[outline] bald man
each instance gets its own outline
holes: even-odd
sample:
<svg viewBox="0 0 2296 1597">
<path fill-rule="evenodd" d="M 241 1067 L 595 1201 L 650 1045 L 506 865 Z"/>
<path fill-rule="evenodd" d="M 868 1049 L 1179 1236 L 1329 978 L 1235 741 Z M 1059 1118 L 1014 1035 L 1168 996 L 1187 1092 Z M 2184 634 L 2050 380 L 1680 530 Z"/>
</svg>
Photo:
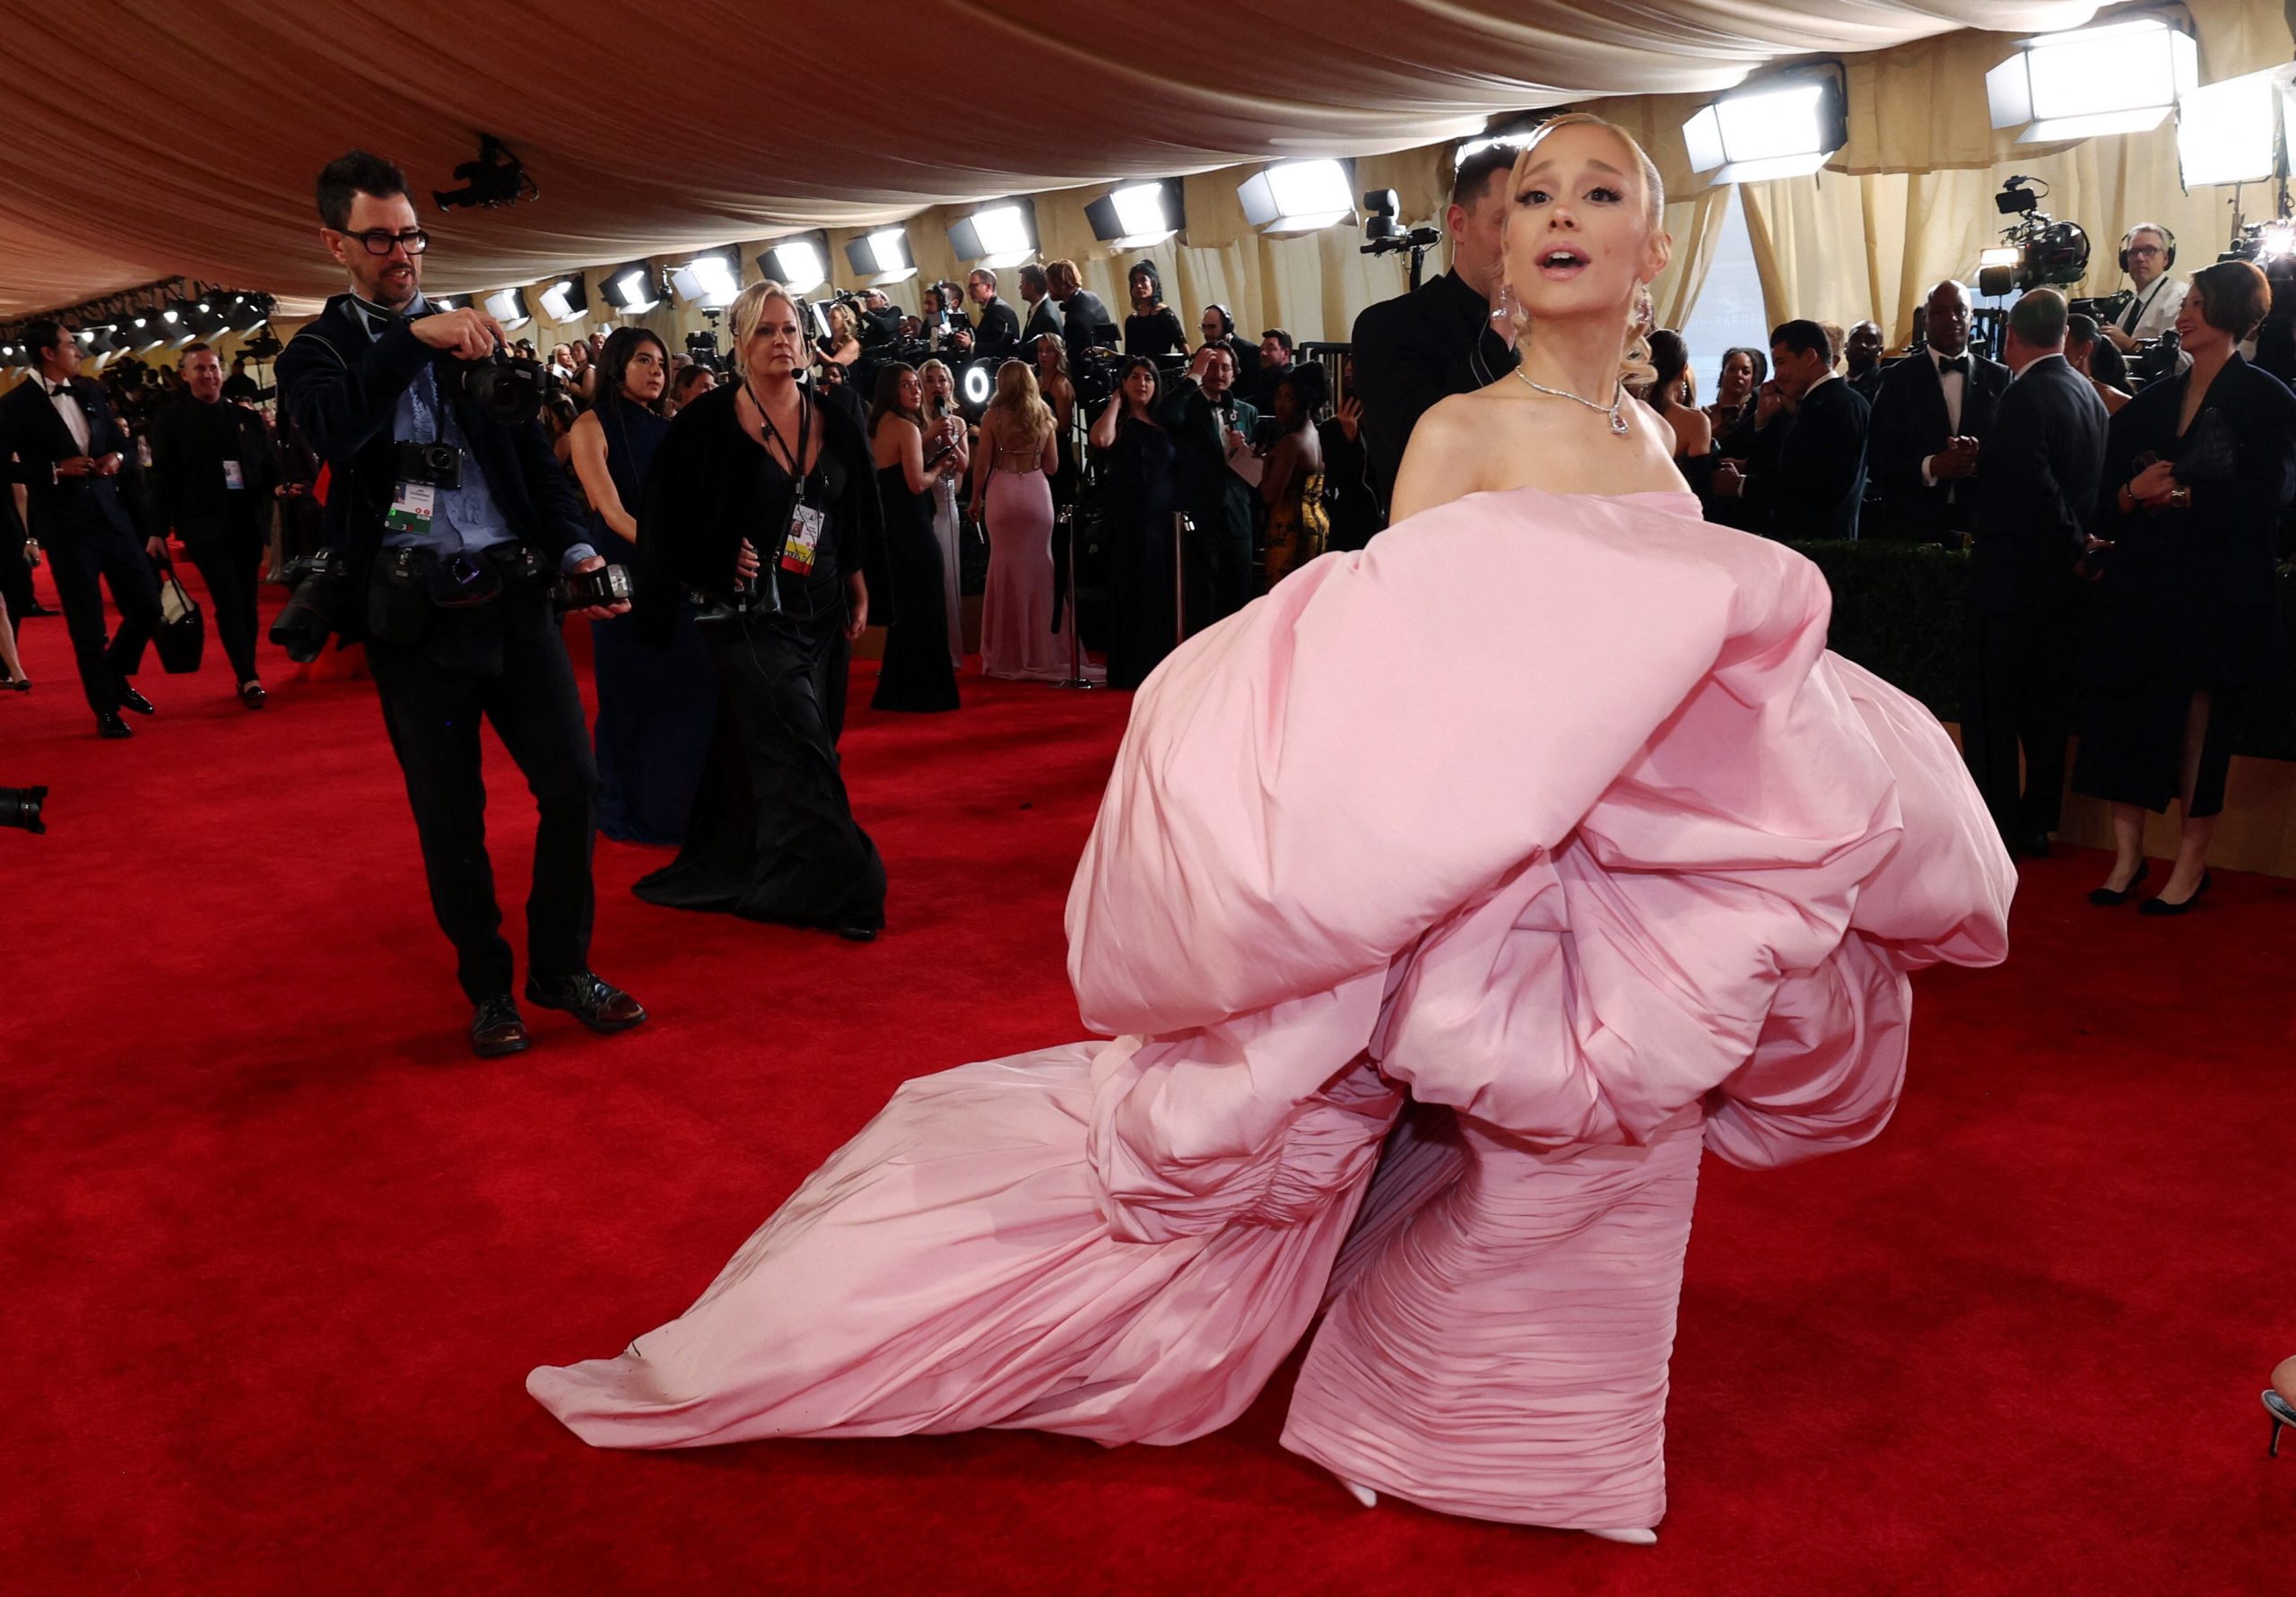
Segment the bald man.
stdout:
<svg viewBox="0 0 2296 1597">
<path fill-rule="evenodd" d="M 1915 353 L 1886 369 L 1874 403 L 1869 443 L 1869 464 L 1876 502 L 1869 535 L 1894 541 L 1960 546 L 1973 518 L 1982 486 L 1981 447 L 2001 394 L 2010 382 L 2008 368 L 1971 352 L 1969 291 L 1956 280 L 1936 283 L 1925 299 L 1925 343 Z"/>
</svg>

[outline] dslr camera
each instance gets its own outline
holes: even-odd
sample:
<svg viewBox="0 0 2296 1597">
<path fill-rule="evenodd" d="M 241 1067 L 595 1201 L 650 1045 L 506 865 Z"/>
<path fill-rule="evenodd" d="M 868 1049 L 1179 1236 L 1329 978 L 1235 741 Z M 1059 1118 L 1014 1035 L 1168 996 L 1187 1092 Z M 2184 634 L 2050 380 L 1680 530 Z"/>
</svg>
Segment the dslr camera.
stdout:
<svg viewBox="0 0 2296 1597">
<path fill-rule="evenodd" d="M 0 828 L 20 829 L 36 835 L 44 834 L 47 829 L 42 817 L 42 811 L 49 790 L 46 785 L 23 788 L 0 787 Z"/>
<path fill-rule="evenodd" d="M 439 381 L 442 399 L 467 402 L 505 427 L 519 428 L 538 421 L 544 401 L 560 386 L 557 378 L 538 360 L 511 356 L 499 350 L 491 356 L 477 362 L 448 361 L 439 364 Z"/>
<path fill-rule="evenodd" d="M 308 664 L 322 653 L 328 635 L 340 630 L 339 619 L 345 614 L 352 599 L 347 558 L 338 551 L 324 548 L 312 556 L 290 560 L 282 572 L 294 586 L 292 595 L 274 620 L 267 634 L 270 642 L 285 649 L 291 660 Z"/>
</svg>

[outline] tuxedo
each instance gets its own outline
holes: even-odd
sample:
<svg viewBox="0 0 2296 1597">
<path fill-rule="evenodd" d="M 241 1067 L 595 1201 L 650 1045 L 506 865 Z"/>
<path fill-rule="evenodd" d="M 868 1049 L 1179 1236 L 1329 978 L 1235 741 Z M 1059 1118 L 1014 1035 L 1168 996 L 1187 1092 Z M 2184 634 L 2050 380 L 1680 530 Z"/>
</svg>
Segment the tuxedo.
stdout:
<svg viewBox="0 0 2296 1597">
<path fill-rule="evenodd" d="M 60 476 L 55 466 L 76 456 L 135 458 L 133 443 L 99 386 L 72 378 L 58 395 L 36 372 L 0 399 L 0 460 L 7 463 L 7 478 L 27 488 L 30 531 L 48 552 L 87 702 L 99 717 L 118 711 L 124 679 L 135 674 L 160 613 L 157 579 L 117 478 Z M 108 586 L 119 613 L 119 628 L 108 642 L 102 589 Z"/>
<path fill-rule="evenodd" d="M 230 400 L 207 404 L 187 395 L 161 410 L 151 426 L 152 483 L 158 522 L 172 526 L 210 588 L 218 638 L 240 683 L 256 680 L 257 586 L 282 473 L 262 416 Z"/>
<path fill-rule="evenodd" d="M 1926 345 L 1887 369 L 1872 408 L 1869 455 L 1877 507 L 1876 520 L 1867 535 L 1903 542 L 1960 543 L 1960 534 L 1974 522 L 1987 466 L 1981 452 L 1977 473 L 1958 481 L 1935 479 L 1925 464 L 1957 435 L 1986 439 L 2000 395 L 2010 384 L 2006 367 L 1970 352 L 1950 361 Z"/>
<path fill-rule="evenodd" d="M 981 308 L 978 323 L 975 330 L 971 352 L 974 359 L 990 359 L 1020 355 L 1021 325 L 1017 314 L 1001 299 L 993 297 Z"/>
<path fill-rule="evenodd" d="M 1866 481 L 1869 406 L 1845 379 L 1829 377 L 1806 391 L 1791 419 L 1777 418 L 1763 434 L 1779 433 L 1774 466 L 1763 473 L 1760 461 L 1749 460 L 1749 491 L 1756 504 L 1755 525 L 1768 535 L 1783 541 L 1855 541 L 1860 534 L 1860 511 Z"/>
<path fill-rule="evenodd" d="M 1032 347 L 1037 337 L 1048 335 L 1059 339 L 1064 337 L 1063 317 L 1059 306 L 1048 296 L 1037 300 L 1030 308 L 1022 335 L 1023 343 Z"/>
<path fill-rule="evenodd" d="M 1383 508 L 1391 503 L 1396 476 L 1410 437 L 1420 418 L 1443 397 L 1474 391 L 1514 369 L 1519 357 L 1492 326 L 1488 301 L 1451 271 L 1415 290 L 1369 307 L 1358 316 L 1352 332 L 1355 393 L 1363 403 L 1361 427 L 1373 490 Z"/>
<path fill-rule="evenodd" d="M 1117 341 L 1115 326 L 1103 302 L 1089 291 L 1079 287 L 1060 308 L 1072 373 L 1081 371 L 1088 352 L 1094 347 L 1113 347 Z"/>
<path fill-rule="evenodd" d="M 1963 708 L 1963 747 L 1971 773 L 2004 836 L 2014 842 L 2033 840 L 2057 829 L 2071 726 L 2070 659 L 2081 585 L 2073 569 L 2093 516 L 2105 452 L 2109 420 L 2092 386 L 2058 354 L 2034 360 L 2013 379 L 1998 399 L 1986 446 L 1987 490 L 1977 508 L 1971 559 L 1971 618 Z"/>
<path fill-rule="evenodd" d="M 1159 419 L 1172 438 L 1180 505 L 1193 523 L 1183 562 L 1184 607 L 1187 630 L 1193 635 L 1243 608 L 1254 595 L 1253 543 L 1257 495 L 1253 487 L 1228 468 L 1226 434 L 1231 428 L 1249 440 L 1258 422 L 1255 407 L 1230 393 L 1223 404 L 1215 404 L 1196 382 L 1183 379 L 1167 391 Z"/>
</svg>

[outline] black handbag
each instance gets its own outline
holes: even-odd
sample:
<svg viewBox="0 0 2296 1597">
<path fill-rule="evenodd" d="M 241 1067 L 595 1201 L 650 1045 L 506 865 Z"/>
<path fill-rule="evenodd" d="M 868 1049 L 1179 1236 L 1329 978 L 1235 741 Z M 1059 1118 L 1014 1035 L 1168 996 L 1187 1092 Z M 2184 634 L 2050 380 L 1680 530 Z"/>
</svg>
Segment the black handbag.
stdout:
<svg viewBox="0 0 2296 1597">
<path fill-rule="evenodd" d="M 204 624 L 203 611 L 187 592 L 170 564 L 161 586 L 161 619 L 152 639 L 167 674 L 189 674 L 198 672 L 204 653 Z"/>
</svg>

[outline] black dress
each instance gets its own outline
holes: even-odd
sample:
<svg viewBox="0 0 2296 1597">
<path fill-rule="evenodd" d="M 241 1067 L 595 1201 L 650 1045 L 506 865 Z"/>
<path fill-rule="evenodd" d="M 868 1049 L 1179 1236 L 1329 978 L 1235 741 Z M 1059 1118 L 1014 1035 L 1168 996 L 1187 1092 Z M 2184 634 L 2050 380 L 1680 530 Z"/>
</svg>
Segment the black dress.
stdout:
<svg viewBox="0 0 2296 1597">
<path fill-rule="evenodd" d="M 2296 492 L 2296 394 L 2235 353 L 2217 374 L 2187 430 L 2176 431 L 2191 374 L 2148 386 L 2110 420 L 2097 523 L 2114 548 L 2092 560 L 2101 570 L 2077 673 L 2083 688 L 2080 747 L 2072 785 L 2086 795 L 2162 812 L 2179 794 L 2187 713 L 2196 690 L 2212 693 L 2212 706 L 2188 820 L 2220 813 L 2230 757 L 2222 696 L 2276 679 L 2287 669 L 2287 647 L 2274 592 L 2274 544 L 2283 515 Z M 2175 464 L 2177 482 L 2192 491 L 2188 508 L 2123 514 L 2118 496 L 2145 453 Z"/>
<path fill-rule="evenodd" d="M 1189 350 L 1186 334 L 1176 313 L 1168 305 L 1146 315 L 1127 315 L 1124 328 L 1124 352 L 1126 355 L 1155 357 L 1174 353 L 1185 354 Z"/>
<path fill-rule="evenodd" d="M 1172 557 L 1173 513 L 1178 505 L 1176 445 L 1169 430 L 1126 415 L 1119 420 L 1115 444 L 1107 451 L 1101 467 L 1102 502 L 1110 511 L 1109 583 L 1115 625 L 1108 661 L 1108 679 L 1111 687 L 1136 688 L 1174 647 L 1175 587 Z"/>
<path fill-rule="evenodd" d="M 824 513 L 824 525 L 810 575 L 778 568 L 796 490 L 787 471 L 739 427 L 735 387 L 703 395 L 681 410 L 658 449 L 641 511 L 637 613 L 641 637 L 665 645 L 674 634 L 682 595 L 699 606 L 702 634 L 718 673 L 720 712 L 683 848 L 675 861 L 637 883 L 638 896 L 665 907 L 729 911 L 749 918 L 810 927 L 872 931 L 883 925 L 886 878 L 877 849 L 853 819 L 834 744 L 842 728 L 848 668 L 847 574 L 858 568 L 878 531 L 880 515 L 865 444 L 839 407 L 811 405 L 824 447 L 804 486 L 804 503 Z M 744 536 L 760 551 L 763 568 L 744 609 L 734 571 L 737 550 Z"/>
<path fill-rule="evenodd" d="M 884 518 L 885 566 L 892 583 L 891 609 L 883 663 L 871 707 L 886 711 L 939 712 L 959 708 L 959 694 L 951 658 L 942 554 L 933 529 L 931 492 L 913 493 L 908 488 L 904 467 L 897 464 L 876 470 L 877 491 Z"/>
</svg>

